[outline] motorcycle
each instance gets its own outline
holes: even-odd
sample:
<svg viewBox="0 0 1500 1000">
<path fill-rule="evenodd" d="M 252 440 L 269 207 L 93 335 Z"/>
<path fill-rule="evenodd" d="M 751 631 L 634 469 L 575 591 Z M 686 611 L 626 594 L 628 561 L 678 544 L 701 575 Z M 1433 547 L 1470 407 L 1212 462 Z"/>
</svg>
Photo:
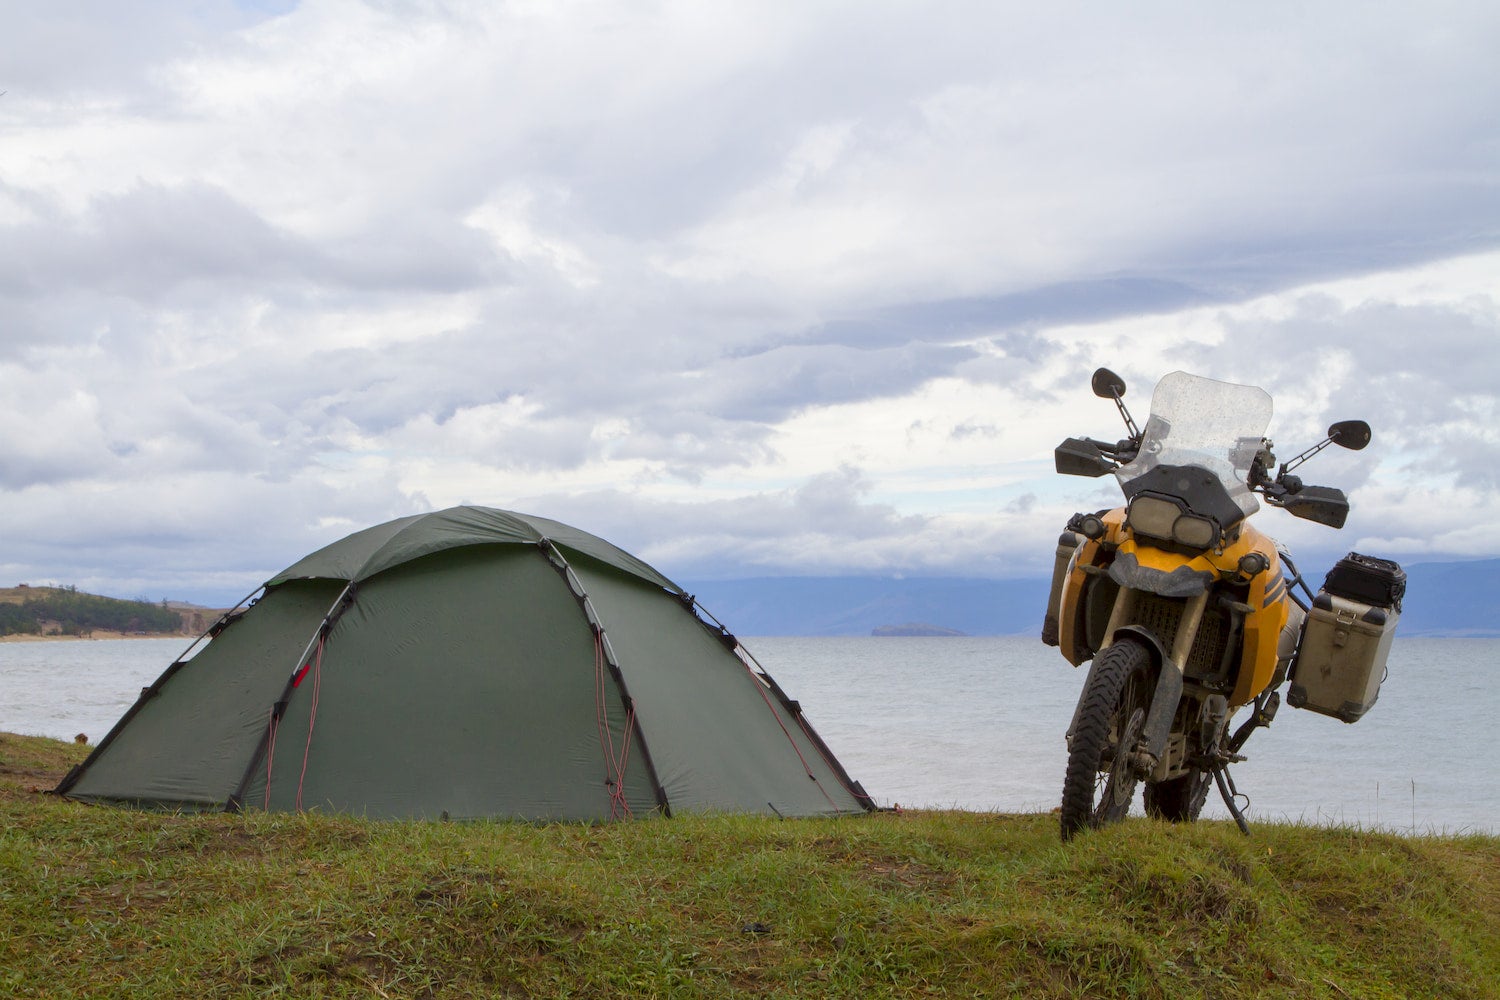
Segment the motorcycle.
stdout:
<svg viewBox="0 0 1500 1000">
<path fill-rule="evenodd" d="M 1264 502 L 1300 518 L 1341 529 L 1351 508 L 1341 489 L 1306 485 L 1292 471 L 1331 444 L 1360 451 L 1372 440 L 1368 423 L 1349 419 L 1330 425 L 1325 439 L 1278 466 L 1268 432 L 1272 399 L 1263 389 L 1174 372 L 1158 382 L 1145 428 L 1138 427 L 1124 403 L 1125 381 L 1101 367 L 1091 379 L 1094 395 L 1115 402 L 1128 436 L 1115 442 L 1069 437 L 1054 452 L 1057 473 L 1093 477 L 1115 473 L 1127 503 L 1110 510 L 1073 515 L 1059 541 L 1042 638 L 1074 666 L 1091 663 L 1067 733 L 1068 758 L 1061 805 L 1061 837 L 1124 819 L 1141 782 L 1147 815 L 1176 822 L 1194 821 L 1214 784 L 1242 832 L 1250 832 L 1228 766 L 1247 759 L 1239 753 L 1254 730 L 1270 725 L 1280 705 L 1280 688 L 1290 680 L 1287 703 L 1354 723 L 1377 698 L 1406 583 L 1398 564 L 1352 552 L 1334 567 L 1315 596 L 1279 544 L 1246 522 Z M 1248 717 L 1231 732 L 1235 712 L 1248 707 Z"/>
</svg>

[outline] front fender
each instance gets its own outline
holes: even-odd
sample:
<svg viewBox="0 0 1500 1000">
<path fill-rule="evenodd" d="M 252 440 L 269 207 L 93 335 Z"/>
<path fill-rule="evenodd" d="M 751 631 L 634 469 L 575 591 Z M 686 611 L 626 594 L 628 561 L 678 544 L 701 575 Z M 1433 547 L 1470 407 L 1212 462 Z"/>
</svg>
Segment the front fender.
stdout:
<svg viewBox="0 0 1500 1000">
<path fill-rule="evenodd" d="M 1140 625 L 1124 625 L 1116 630 L 1108 639 L 1111 644 L 1127 637 L 1140 643 L 1146 647 L 1153 661 L 1153 666 L 1159 669 L 1170 660 L 1169 653 L 1162 641 L 1150 630 Z"/>
<path fill-rule="evenodd" d="M 1116 630 L 1110 638 L 1110 642 L 1136 642 L 1146 649 L 1157 679 L 1144 732 L 1148 748 L 1159 758 L 1170 732 L 1170 724 L 1183 689 L 1183 673 L 1173 665 L 1164 645 L 1158 637 L 1147 628 L 1137 625 L 1126 625 Z M 1067 734 L 1070 741 L 1076 727 L 1084 696 L 1080 694 Z M 1082 690 L 1086 693 L 1091 687 L 1099 662 L 1097 654 L 1090 665 L 1090 669 Z M 1165 725 L 1158 721 L 1159 704 L 1165 706 Z M 1152 728 L 1154 722 L 1161 731 L 1159 737 Z"/>
<path fill-rule="evenodd" d="M 1173 661 L 1161 640 L 1147 628 L 1137 625 L 1126 625 L 1116 630 L 1111 641 L 1137 641 L 1146 648 L 1156 667 L 1156 685 L 1141 738 L 1144 748 L 1154 761 L 1160 761 L 1166 749 L 1178 704 L 1182 696 L 1184 685 L 1184 672 Z"/>
</svg>

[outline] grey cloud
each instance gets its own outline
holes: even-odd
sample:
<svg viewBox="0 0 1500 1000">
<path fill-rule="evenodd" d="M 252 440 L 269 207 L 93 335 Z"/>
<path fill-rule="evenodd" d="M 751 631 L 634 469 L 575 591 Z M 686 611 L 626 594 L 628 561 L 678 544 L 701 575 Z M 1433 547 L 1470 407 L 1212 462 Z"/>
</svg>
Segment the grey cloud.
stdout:
<svg viewBox="0 0 1500 1000">
<path fill-rule="evenodd" d="M 498 253 L 489 239 L 476 230 L 435 215 L 424 217 L 418 216 L 373 220 L 358 236 L 328 242 L 321 247 L 326 259 L 318 269 L 327 282 L 350 289 L 381 294 L 405 291 L 432 293 L 456 292 L 478 288 L 492 288 L 505 284 L 509 277 L 508 259 Z"/>
<path fill-rule="evenodd" d="M 98 196 L 81 217 L 71 217 L 54 206 L 40 222 L 0 227 L 0 287 L 18 299 L 56 294 L 63 287 L 120 295 L 145 302 L 202 303 L 224 295 L 278 295 L 305 298 L 352 292 L 447 292 L 502 283 L 505 263 L 485 237 L 458 222 L 418 216 L 376 225 L 357 235 L 319 244 L 280 229 L 222 189 L 205 183 L 160 184 L 140 183 L 124 191 Z"/>
<path fill-rule="evenodd" d="M 173 188 L 145 184 L 123 194 L 102 196 L 94 205 L 88 228 L 79 233 L 72 251 L 89 263 L 70 275 L 80 284 L 114 290 L 138 298 L 153 298 L 196 283 L 285 281 L 310 270 L 317 255 L 299 241 L 277 232 L 260 217 L 221 190 L 197 183 Z"/>
<path fill-rule="evenodd" d="M 633 338 L 601 328 L 591 349 L 559 349 L 560 340 L 549 343 L 545 323 L 532 318 L 513 330 L 498 326 L 446 332 L 377 349 L 357 348 L 287 357 L 274 353 L 241 359 L 233 366 L 203 371 L 204 397 L 262 424 L 265 434 L 276 435 L 278 425 L 295 422 L 324 437 L 343 424 L 369 435 L 391 435 L 394 443 L 439 433 L 460 413 L 520 396 L 537 411 L 522 427 L 496 428 L 488 440 L 486 460 L 528 468 L 569 468 L 599 454 L 606 444 L 590 440 L 596 426 L 602 420 L 627 420 L 631 434 L 607 444 L 618 457 L 663 461 L 684 478 L 697 479 L 703 470 L 765 456 L 762 443 L 776 423 L 808 406 L 836 404 L 885 395 L 899 396 L 973 356 L 969 349 L 917 344 L 884 350 L 794 345 L 750 355 L 734 355 L 706 361 L 700 370 L 686 375 L 658 343 L 676 341 L 676 330 Z M 652 326 L 635 315 L 629 322 Z"/>
<path fill-rule="evenodd" d="M 17 491 L 42 485 L 87 484 L 119 478 L 138 480 L 231 469 L 253 474 L 260 469 L 266 442 L 239 418 L 188 396 L 174 380 L 148 373 L 121 377 L 99 376 L 87 391 L 74 387 L 65 368 L 42 374 L 0 369 L 0 387 L 14 379 L 19 389 L 8 394 L 6 409 L 0 411 L 0 486 Z"/>
<path fill-rule="evenodd" d="M 808 126 L 853 117 L 877 119 L 908 116 L 911 94 L 940 80 L 957 48 L 967 62 L 989 57 L 987 44 L 943 30 L 925 17 L 912 18 L 875 7 L 784 10 L 772 5 L 751 10 L 720 9 L 718 20 L 695 22 L 690 31 L 661 9 L 598 24 L 567 19 L 544 72 L 533 52 L 508 50 L 506 39 L 516 32 L 505 16 L 481 18 L 490 37 L 515 58 L 495 59 L 487 69 L 486 90 L 508 94 L 523 84 L 530 104 L 540 112 L 530 130 L 479 143 L 496 171 L 567 178 L 571 210 L 597 228 L 631 239 L 661 238 L 713 217 L 727 200 L 776 170 Z M 636 65 L 635 51 L 651 51 L 650 67 Z M 893 36 L 906 39 L 895 55 L 889 45 Z M 867 125 L 872 136 L 885 129 Z"/>
<path fill-rule="evenodd" d="M 821 565 L 831 573 L 844 569 L 869 569 L 870 545 L 896 542 L 900 548 L 919 545 L 928 518 L 901 515 L 888 505 L 864 501 L 868 486 L 857 469 L 846 467 L 813 477 L 795 489 L 722 500 L 694 502 L 666 501 L 612 491 L 528 498 L 517 503 L 550 510 L 553 516 L 605 537 L 677 575 L 749 575 L 799 563 L 804 556 L 813 557 L 805 566 Z"/>
<path fill-rule="evenodd" d="M 970 339 L 986 333 L 1032 330 L 1040 326 L 1096 321 L 1144 312 L 1167 311 L 1221 300 L 1222 293 L 1168 279 L 1118 276 L 1053 284 L 995 296 L 908 303 L 879 310 L 870 317 L 837 321 L 811 330 L 807 336 L 811 342 L 865 345 L 904 343 L 914 338 L 943 342 Z"/>
<path fill-rule="evenodd" d="M 1037 508 L 1037 498 L 1035 494 L 1027 493 L 1014 499 L 1007 505 L 1006 511 L 1017 514 L 1029 514 Z"/>
<path fill-rule="evenodd" d="M 423 509 L 422 499 L 403 492 L 387 478 L 365 479 L 352 488 L 339 490 L 322 480 L 311 468 L 286 482 L 274 483 L 228 470 L 95 482 L 90 489 L 31 487 L 23 505 L 13 493 L 9 498 L 4 565 L 31 582 L 46 578 L 83 587 L 95 580 L 103 593 L 131 597 L 143 590 L 153 596 L 216 602 L 234 600 L 311 550 L 358 529 Z"/>
<path fill-rule="evenodd" d="M 904 515 L 888 505 L 868 499 L 869 485 L 859 470 L 847 466 L 809 478 L 794 488 L 723 499 L 665 501 L 643 494 L 605 491 L 517 498 L 516 509 L 539 511 L 594 532 L 639 555 L 674 579 L 729 579 L 770 575 L 832 575 L 868 573 L 1005 577 L 1041 575 L 1050 567 L 1052 545 L 1016 547 L 1017 538 L 1038 538 L 1054 544 L 1059 523 L 1054 512 L 1021 500 L 981 525 L 937 516 Z"/>
<path fill-rule="evenodd" d="M 707 381 L 698 380 L 700 396 L 712 396 L 721 412 L 730 417 L 770 422 L 779 420 L 806 406 L 827 405 L 891 395 L 901 395 L 936 376 L 949 374 L 958 364 L 974 356 L 973 349 L 915 342 L 884 350 L 823 346 L 785 346 L 751 356 L 724 361 L 714 366 Z"/>
<path fill-rule="evenodd" d="M 955 440 L 976 437 L 994 438 L 1001 432 L 994 423 L 978 423 L 969 421 L 953 426 L 948 435 Z"/>
<path fill-rule="evenodd" d="M 1445 306 L 1370 302 L 1346 309 L 1328 297 L 1302 297 L 1294 314 L 1272 320 L 1227 323 L 1228 335 L 1223 346 L 1187 345 L 1183 352 L 1199 369 L 1253 373 L 1277 396 L 1277 425 L 1312 442 L 1334 419 L 1367 418 L 1375 431 L 1370 453 L 1358 459 L 1332 452 L 1318 461 L 1328 467 L 1370 468 L 1370 456 L 1405 451 L 1425 456 L 1416 464 L 1422 471 L 1454 477 L 1456 482 L 1492 488 L 1500 484 L 1500 472 L 1486 458 L 1494 448 L 1495 388 L 1493 373 L 1500 370 L 1500 308 L 1495 301 Z M 1309 408 L 1307 402 L 1327 395 L 1327 404 Z"/>
<path fill-rule="evenodd" d="M 5 14 L 5 76 L 0 89 L 9 89 L 8 98 L 20 101 L 66 101 L 79 97 L 140 93 L 155 87 L 158 68 L 165 62 L 194 53 L 201 46 L 223 44 L 226 31 L 244 27 L 275 11 L 276 4 L 237 3 L 232 0 L 210 0 L 187 7 L 172 0 L 142 0 L 124 6 L 107 0 L 77 0 L 62 6 L 26 4 L 8 5 Z"/>
</svg>

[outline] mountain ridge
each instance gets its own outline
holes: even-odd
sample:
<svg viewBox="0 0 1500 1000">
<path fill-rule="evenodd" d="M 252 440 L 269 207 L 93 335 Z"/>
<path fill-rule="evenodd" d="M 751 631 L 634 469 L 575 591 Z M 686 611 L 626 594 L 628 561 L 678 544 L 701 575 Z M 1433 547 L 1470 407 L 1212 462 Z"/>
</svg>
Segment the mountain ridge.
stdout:
<svg viewBox="0 0 1500 1000">
<path fill-rule="evenodd" d="M 867 636 L 913 623 L 972 636 L 1039 635 L 1050 580 L 1040 577 L 997 579 L 975 577 L 761 576 L 731 579 L 686 579 L 678 582 L 713 617 L 738 635 L 835 636 Z M 1409 583 L 1397 634 L 1401 637 L 1500 638 L 1500 558 L 1415 564 L 1405 566 Z M 220 611 L 180 601 L 164 601 L 164 606 L 183 616 L 182 634 L 197 635 L 219 617 Z M 69 588 L 0 588 L 0 603 L 21 604 L 27 599 Z M 1308 585 L 1316 590 L 1323 576 L 1308 574 Z"/>
<path fill-rule="evenodd" d="M 955 577 L 871 577 L 866 576 L 766 577 L 692 581 L 679 584 L 729 630 L 744 635 L 835 636 L 869 636 L 875 630 L 914 621 L 975 636 L 1039 635 L 1050 581 L 1042 578 L 998 579 Z M 1418 563 L 1406 567 L 1408 582 L 1398 637 L 1500 637 L 1500 558 L 1460 562 Z M 1323 577 L 1308 574 L 1308 586 L 1316 591 Z"/>
</svg>

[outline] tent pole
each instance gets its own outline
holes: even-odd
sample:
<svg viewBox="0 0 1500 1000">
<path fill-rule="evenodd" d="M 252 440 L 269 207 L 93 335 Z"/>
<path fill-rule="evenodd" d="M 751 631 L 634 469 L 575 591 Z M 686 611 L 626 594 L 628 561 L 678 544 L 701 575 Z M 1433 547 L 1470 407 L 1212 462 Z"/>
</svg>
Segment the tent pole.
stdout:
<svg viewBox="0 0 1500 1000">
<path fill-rule="evenodd" d="M 155 697 L 162 685 L 188 662 L 187 655 L 209 635 L 215 636 L 239 617 L 235 613 L 258 593 L 264 590 L 264 584 L 253 590 L 217 619 L 215 623 L 193 640 L 183 652 L 148 686 L 143 688 L 137 700 L 98 743 L 85 760 L 72 768 L 59 784 L 52 790 L 52 794 L 65 795 L 94 761 L 113 741 L 115 737 L 151 698 Z"/>
<path fill-rule="evenodd" d="M 553 566 L 559 573 L 580 607 L 604 652 L 606 662 L 628 719 L 632 715 L 634 702 L 629 693 L 622 669 L 616 658 L 601 619 L 565 556 L 550 538 L 543 537 L 538 544 Z M 639 747 L 639 751 L 660 810 L 664 816 L 671 817 L 670 803 L 651 756 L 645 735 L 637 724 L 631 731 Z"/>
<path fill-rule="evenodd" d="M 183 661 L 191 651 L 201 643 L 205 637 L 215 637 L 240 617 L 239 611 L 258 594 L 264 592 L 266 584 L 261 584 L 223 614 L 194 640 L 178 657 L 177 661 Z"/>
<path fill-rule="evenodd" d="M 223 811 L 235 813 L 242 812 L 244 795 L 264 761 L 272 734 L 285 711 L 302 665 L 306 660 L 317 642 L 331 631 L 333 625 L 353 601 L 354 580 L 350 580 L 333 603 L 301 653 L 288 677 L 280 697 L 271 708 L 269 720 L 245 771 L 236 787 L 225 803 Z M 268 774 L 267 779 L 268 795 L 270 778 Z"/>
</svg>

